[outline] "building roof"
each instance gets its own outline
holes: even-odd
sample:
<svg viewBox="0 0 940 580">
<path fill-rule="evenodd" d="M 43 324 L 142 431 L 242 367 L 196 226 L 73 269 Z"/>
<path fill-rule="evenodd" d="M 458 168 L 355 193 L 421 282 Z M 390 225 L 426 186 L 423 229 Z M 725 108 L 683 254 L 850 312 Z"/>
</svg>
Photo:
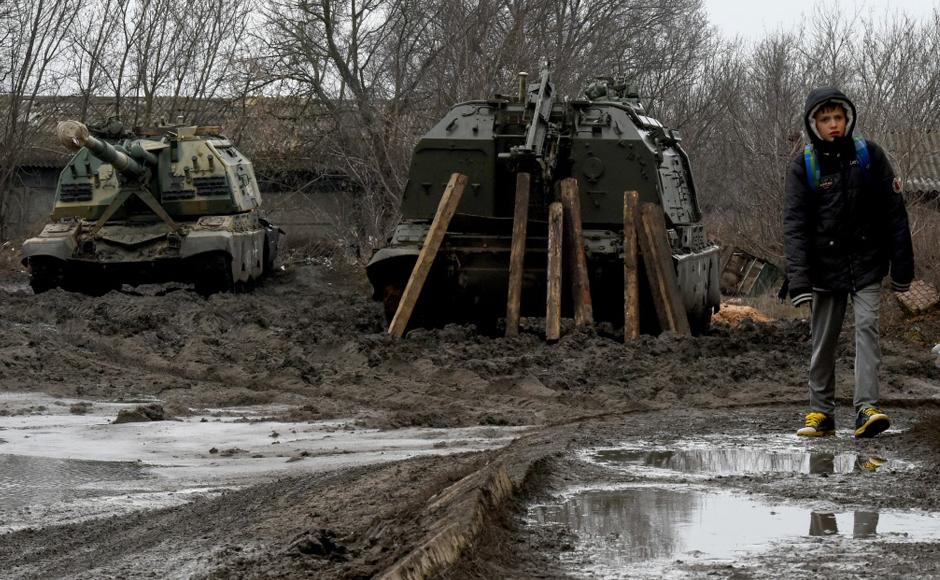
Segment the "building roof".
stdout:
<svg viewBox="0 0 940 580">
<path fill-rule="evenodd" d="M 895 166 L 896 170 L 904 183 L 904 190 L 909 193 L 940 193 L 940 131 L 934 130 L 912 132 L 892 132 L 881 135 L 877 142 L 886 150 Z"/>
<path fill-rule="evenodd" d="M 195 99 L 156 97 L 152 104 L 151 119 L 140 121 L 149 125 L 152 119 L 176 120 L 179 116 L 187 123 L 222 126 L 223 130 L 254 163 L 257 169 L 269 171 L 328 173 L 325 151 L 332 139 L 331 117 L 323 114 L 323 107 L 307 99 L 283 97 L 255 97 L 243 99 Z M 63 168 L 71 155 L 55 140 L 54 129 L 59 120 L 82 117 L 81 108 L 86 104 L 85 117 L 92 123 L 105 122 L 117 107 L 115 97 L 93 97 L 86 103 L 79 97 L 44 96 L 38 98 L 31 114 L 37 132 L 21 162 L 24 167 Z M 877 135 L 876 140 L 889 154 L 908 193 L 940 193 L 940 130 L 889 132 Z M 143 100 L 125 96 L 120 107 L 126 113 L 140 114 Z M 134 119 L 124 119 L 130 125 Z"/>
<path fill-rule="evenodd" d="M 159 96 L 154 101 L 150 119 L 138 119 L 140 125 L 156 125 L 155 120 L 167 120 L 174 123 L 179 119 L 186 123 L 221 126 L 224 134 L 232 139 L 256 166 L 279 171 L 301 171 L 320 172 L 329 170 L 324 165 L 323 143 L 330 132 L 323 124 L 325 117 L 303 100 L 284 98 L 253 98 L 235 101 L 229 99 L 177 100 Z M 20 166 L 42 168 L 63 168 L 72 155 L 56 140 L 55 127 L 63 119 L 86 119 L 89 124 L 105 123 L 116 108 L 114 97 L 92 97 L 82 115 L 83 101 L 78 97 L 42 96 L 34 103 L 30 118 L 35 131 L 20 161 Z M 121 109 L 132 114 L 142 106 L 139 100 L 125 97 Z M 125 125 L 134 125 L 134 118 L 124 118 Z"/>
</svg>

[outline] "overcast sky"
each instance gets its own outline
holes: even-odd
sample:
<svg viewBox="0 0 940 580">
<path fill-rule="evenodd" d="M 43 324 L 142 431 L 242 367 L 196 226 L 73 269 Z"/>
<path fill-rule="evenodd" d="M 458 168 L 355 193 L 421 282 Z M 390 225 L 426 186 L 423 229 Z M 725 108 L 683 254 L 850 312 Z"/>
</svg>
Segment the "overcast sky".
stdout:
<svg viewBox="0 0 940 580">
<path fill-rule="evenodd" d="M 862 9 L 865 14 L 880 15 L 902 12 L 916 19 L 923 19 L 930 15 L 933 9 L 940 6 L 940 0 L 828 0 L 824 3 L 814 2 L 787 2 L 783 0 L 777 0 L 773 2 L 756 1 L 746 2 L 739 0 L 704 0 L 704 4 L 710 20 L 726 37 L 740 36 L 746 40 L 753 41 L 779 29 L 788 30 L 795 29 L 804 23 L 806 17 L 802 13 L 811 14 L 811 11 L 825 5 L 836 4 L 853 14 Z"/>
</svg>

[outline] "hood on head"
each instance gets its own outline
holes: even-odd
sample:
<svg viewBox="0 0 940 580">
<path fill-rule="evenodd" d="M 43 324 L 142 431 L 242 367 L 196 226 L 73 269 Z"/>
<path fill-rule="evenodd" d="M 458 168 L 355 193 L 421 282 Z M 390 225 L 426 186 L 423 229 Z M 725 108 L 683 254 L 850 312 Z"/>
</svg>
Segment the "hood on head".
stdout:
<svg viewBox="0 0 940 580">
<path fill-rule="evenodd" d="M 847 121 L 845 138 L 852 139 L 856 118 L 856 110 L 854 104 L 839 89 L 832 87 L 820 87 L 812 90 L 807 97 L 804 110 L 804 121 L 807 135 L 813 143 L 819 143 L 825 141 L 820 135 L 815 125 L 814 114 L 824 105 L 829 103 L 841 105 L 845 110 Z"/>
</svg>

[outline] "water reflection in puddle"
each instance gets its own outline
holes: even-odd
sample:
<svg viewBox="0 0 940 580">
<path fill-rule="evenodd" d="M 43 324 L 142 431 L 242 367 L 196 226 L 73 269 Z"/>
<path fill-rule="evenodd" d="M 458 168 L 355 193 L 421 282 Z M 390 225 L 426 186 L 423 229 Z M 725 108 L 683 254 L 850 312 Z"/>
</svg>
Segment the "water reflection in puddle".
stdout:
<svg viewBox="0 0 940 580">
<path fill-rule="evenodd" d="M 704 473 L 724 475 L 734 475 L 752 473 L 776 473 L 839 474 L 875 471 L 890 463 L 883 458 L 846 453 L 842 454 L 795 452 L 773 452 L 765 450 L 744 448 L 724 449 L 644 450 L 602 449 L 590 453 L 587 458 L 592 461 L 612 467 L 627 466 L 662 469 L 687 473 Z"/>
<path fill-rule="evenodd" d="M 6 523 L 4 514 L 23 507 L 35 504 L 43 504 L 99 494 L 107 482 L 129 482 L 147 477 L 140 466 L 133 463 L 56 459 L 10 455 L 0 455 L 0 523 Z"/>
<path fill-rule="evenodd" d="M 654 487 L 635 487 L 615 490 L 592 490 L 579 492 L 560 504 L 535 506 L 530 509 L 530 519 L 536 525 L 557 525 L 569 529 L 578 536 L 578 546 L 574 552 L 565 556 L 573 565 L 575 575 L 610 578 L 656 576 L 677 559 L 692 557 L 697 561 L 728 560 L 771 547 L 776 542 L 793 541 L 812 536 L 845 536 L 855 538 L 901 536 L 919 540 L 940 538 L 940 518 L 903 512 L 884 512 L 860 511 L 840 513 L 821 512 L 792 506 L 771 506 L 729 493 Z"/>
</svg>

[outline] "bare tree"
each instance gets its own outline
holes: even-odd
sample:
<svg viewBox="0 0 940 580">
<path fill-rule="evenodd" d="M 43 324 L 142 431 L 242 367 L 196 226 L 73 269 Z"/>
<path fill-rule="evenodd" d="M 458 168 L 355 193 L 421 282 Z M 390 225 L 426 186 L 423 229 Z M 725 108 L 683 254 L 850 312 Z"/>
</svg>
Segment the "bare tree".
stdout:
<svg viewBox="0 0 940 580">
<path fill-rule="evenodd" d="M 940 22 L 937 11 L 926 21 L 916 22 L 902 15 L 888 20 L 823 10 L 815 15 L 813 26 L 805 33 L 776 32 L 749 49 L 737 47 L 735 59 L 743 67 L 737 72 L 730 68 L 715 74 L 740 76 L 740 80 L 727 95 L 730 104 L 711 126 L 714 130 L 708 140 L 694 140 L 688 148 L 701 173 L 716 179 L 706 179 L 706 204 L 711 211 L 710 220 L 731 243 L 782 263 L 783 259 L 781 223 L 786 169 L 805 143 L 802 100 L 811 88 L 819 86 L 838 86 L 851 97 L 859 110 L 859 132 L 886 147 L 901 177 L 913 175 L 940 152 L 930 150 L 931 136 L 940 122 L 935 114 L 940 108 L 940 66 L 935 56 L 940 47 Z M 691 118 L 690 125 L 694 132 L 698 122 Z"/>
<path fill-rule="evenodd" d="M 295 95 L 309 95 L 321 113 L 327 111 L 332 124 L 329 156 L 361 187 L 363 195 L 350 202 L 361 209 L 357 243 L 382 240 L 395 217 L 414 141 L 456 101 L 484 97 L 501 89 L 510 89 L 517 71 L 537 72 L 545 60 L 552 61 L 556 83 L 561 93 L 577 95 L 594 75 L 622 72 L 642 79 L 645 72 L 661 71 L 646 87 L 659 96 L 692 85 L 691 74 L 710 47 L 700 0 L 482 0 L 474 3 L 461 0 L 402 0 L 322 1 L 279 0 L 266 15 L 268 26 L 265 37 L 272 70 L 290 82 Z M 624 62 L 626 46 L 635 46 L 628 62 Z"/>
<path fill-rule="evenodd" d="M 60 85 L 52 68 L 78 10 L 78 0 L 9 0 L 0 14 L 0 38 L 5 38 L 6 56 L 0 69 L 0 77 L 4 82 L 0 93 L 6 93 L 0 101 L 0 239 L 6 239 L 8 232 L 11 195 L 20 163 L 42 122 L 34 113 L 37 96 L 44 93 L 56 94 Z"/>
<path fill-rule="evenodd" d="M 398 198 L 406 177 L 407 157 L 413 137 L 407 113 L 413 107 L 417 89 L 440 50 L 429 33 L 436 7 L 423 5 L 413 0 L 318 1 L 283 0 L 273 3 L 267 15 L 268 25 L 266 41 L 272 69 L 291 82 L 297 94 L 313 96 L 316 107 L 329 112 L 327 130 L 332 132 L 327 155 L 360 185 L 360 195 L 349 200 L 357 217 L 353 229 L 354 243 L 365 252 L 383 239 L 390 218 L 394 220 Z"/>
<path fill-rule="evenodd" d="M 138 125 L 181 114 L 198 123 L 229 122 L 229 131 L 260 164 L 286 169 L 269 175 L 304 194 L 326 182 L 341 183 L 347 197 L 333 209 L 345 240 L 365 256 L 395 221 L 414 141 L 454 103 L 512 89 L 517 71 L 537 72 L 544 60 L 551 60 L 558 92 L 575 97 L 596 74 L 625 74 L 638 89 L 650 112 L 681 132 L 693 162 L 700 199 L 722 234 L 766 257 L 783 258 L 779 226 L 786 166 L 802 145 L 802 100 L 811 86 L 838 84 L 858 103 L 863 133 L 891 144 L 892 159 L 902 176 L 913 175 L 938 152 L 927 149 L 926 131 L 937 129 L 940 91 L 940 11 L 922 23 L 901 16 L 889 21 L 823 9 L 804 33 L 775 32 L 753 46 L 725 41 L 709 25 L 700 0 L 284 0 L 193 3 L 179 0 L 7 0 L 0 5 L 0 183 L 0 217 L 9 216 L 9 193 L 20 155 L 33 143 L 37 128 L 36 97 L 77 93 L 80 116 L 96 121 L 113 114 Z"/>
<path fill-rule="evenodd" d="M 864 113 L 861 117 L 862 127 L 866 134 L 891 146 L 891 155 L 896 169 L 903 179 L 920 172 L 940 154 L 935 146 L 931 147 L 930 131 L 936 131 L 940 125 L 937 113 L 940 109 L 940 63 L 935 56 L 940 50 L 940 11 L 935 10 L 929 21 L 919 24 L 902 15 L 887 21 L 866 20 L 863 25 L 863 32 L 853 63 L 857 73 L 854 86 L 859 106 Z"/>
<path fill-rule="evenodd" d="M 191 121 L 218 120 L 225 105 L 218 102 L 219 98 L 233 98 L 236 90 L 235 67 L 250 39 L 247 30 L 255 0 L 234 0 L 230 2 L 191 3 L 180 0 L 99 0 L 84 4 L 78 16 L 78 25 L 71 35 L 67 74 L 81 96 L 83 118 L 90 114 L 89 105 L 92 95 L 109 96 L 109 111 L 95 111 L 96 116 L 115 115 L 133 124 L 152 123 L 162 118 L 180 115 Z"/>
<path fill-rule="evenodd" d="M 112 52 L 117 52 L 115 41 L 123 12 L 120 8 L 110 1 L 88 5 L 80 10 L 76 17 L 75 25 L 68 33 L 69 50 L 66 60 L 67 74 L 77 89 L 81 100 L 79 107 L 79 119 L 85 122 L 88 118 L 92 97 L 107 91 L 106 82 L 110 75 L 108 66 L 118 58 Z"/>
</svg>

